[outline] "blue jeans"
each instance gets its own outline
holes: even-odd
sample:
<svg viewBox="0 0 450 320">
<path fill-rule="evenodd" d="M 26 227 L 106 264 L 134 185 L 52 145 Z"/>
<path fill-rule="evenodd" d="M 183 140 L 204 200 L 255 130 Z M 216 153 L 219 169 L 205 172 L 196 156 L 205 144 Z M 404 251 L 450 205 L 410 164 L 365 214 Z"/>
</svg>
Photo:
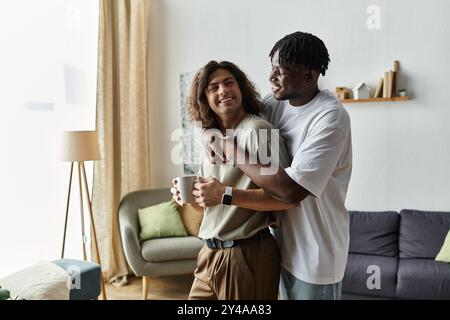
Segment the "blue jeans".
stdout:
<svg viewBox="0 0 450 320">
<path fill-rule="evenodd" d="M 321 285 L 313 284 L 302 281 L 298 279 L 290 273 L 282 266 L 281 268 L 280 287 L 280 296 L 281 300 L 341 300 L 341 293 L 342 281 L 333 284 Z"/>
</svg>

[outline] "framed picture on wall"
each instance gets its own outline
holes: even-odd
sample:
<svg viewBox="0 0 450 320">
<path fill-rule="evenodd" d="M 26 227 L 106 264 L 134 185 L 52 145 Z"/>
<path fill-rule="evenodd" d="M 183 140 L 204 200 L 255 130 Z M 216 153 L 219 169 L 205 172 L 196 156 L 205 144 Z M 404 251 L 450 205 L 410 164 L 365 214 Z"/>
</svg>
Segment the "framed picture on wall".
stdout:
<svg viewBox="0 0 450 320">
<path fill-rule="evenodd" d="M 184 174 L 189 175 L 193 175 L 197 174 L 201 161 L 202 143 L 202 131 L 200 127 L 194 125 L 189 119 L 187 111 L 187 100 L 193 79 L 195 75 L 195 72 L 181 73 L 179 77 L 180 85 L 180 96 L 181 118 L 181 124 L 183 132 L 182 139 L 182 149 Z"/>
</svg>

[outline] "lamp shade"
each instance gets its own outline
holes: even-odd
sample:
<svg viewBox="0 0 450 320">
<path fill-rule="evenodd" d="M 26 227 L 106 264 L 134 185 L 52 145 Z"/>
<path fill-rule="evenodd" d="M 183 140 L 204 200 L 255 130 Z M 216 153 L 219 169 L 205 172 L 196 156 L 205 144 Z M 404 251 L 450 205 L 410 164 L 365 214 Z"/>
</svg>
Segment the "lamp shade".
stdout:
<svg viewBox="0 0 450 320">
<path fill-rule="evenodd" d="M 70 162 L 77 161 L 100 160 L 100 155 L 98 143 L 98 136 L 96 131 L 65 131 L 63 137 L 63 146 L 62 161 L 68 161 Z"/>
</svg>

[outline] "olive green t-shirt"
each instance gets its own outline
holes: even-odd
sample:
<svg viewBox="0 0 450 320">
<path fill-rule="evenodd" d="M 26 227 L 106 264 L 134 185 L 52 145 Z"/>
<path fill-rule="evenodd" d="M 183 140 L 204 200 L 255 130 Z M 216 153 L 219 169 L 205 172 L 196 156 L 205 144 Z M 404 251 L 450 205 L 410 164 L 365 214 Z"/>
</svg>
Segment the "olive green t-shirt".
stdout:
<svg viewBox="0 0 450 320">
<path fill-rule="evenodd" d="M 231 205 L 219 205 L 205 209 L 202 223 L 200 227 L 199 237 L 203 239 L 215 238 L 223 240 L 235 240 L 244 239 L 252 236 L 261 230 L 269 226 L 278 225 L 280 216 L 284 212 L 276 211 L 260 212 Z M 283 139 L 270 123 L 258 116 L 249 114 L 236 126 L 235 130 L 237 138 L 237 143 L 240 148 L 245 148 L 251 156 L 255 156 L 259 151 L 259 156 L 263 156 L 263 161 L 272 161 L 274 169 L 280 167 L 285 168 L 290 165 L 290 157 Z M 228 186 L 239 189 L 258 189 L 259 187 L 252 182 L 250 178 L 243 173 L 238 167 L 232 164 L 211 164 L 204 153 L 203 162 L 199 171 L 199 176 L 208 177 L 215 177 L 220 181 Z M 267 170 L 265 174 L 270 173 L 270 169 Z"/>
</svg>

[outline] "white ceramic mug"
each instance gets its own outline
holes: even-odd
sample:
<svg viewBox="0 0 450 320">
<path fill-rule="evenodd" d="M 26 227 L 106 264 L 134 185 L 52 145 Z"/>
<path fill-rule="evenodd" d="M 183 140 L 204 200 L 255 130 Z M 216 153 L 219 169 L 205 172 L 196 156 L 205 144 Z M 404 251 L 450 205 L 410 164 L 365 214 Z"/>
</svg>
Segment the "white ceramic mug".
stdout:
<svg viewBox="0 0 450 320">
<path fill-rule="evenodd" d="M 190 175 L 192 176 L 184 176 L 176 177 L 175 179 L 177 183 L 176 184 L 178 190 L 180 194 L 181 203 L 185 204 L 186 203 L 194 203 L 194 197 L 192 193 L 194 189 L 194 185 L 197 180 L 197 176 Z"/>
</svg>

